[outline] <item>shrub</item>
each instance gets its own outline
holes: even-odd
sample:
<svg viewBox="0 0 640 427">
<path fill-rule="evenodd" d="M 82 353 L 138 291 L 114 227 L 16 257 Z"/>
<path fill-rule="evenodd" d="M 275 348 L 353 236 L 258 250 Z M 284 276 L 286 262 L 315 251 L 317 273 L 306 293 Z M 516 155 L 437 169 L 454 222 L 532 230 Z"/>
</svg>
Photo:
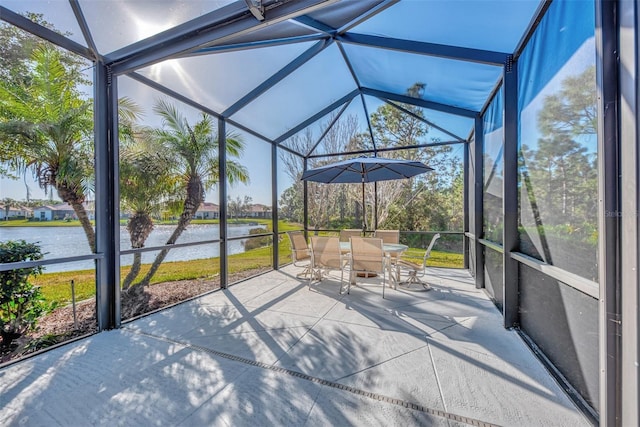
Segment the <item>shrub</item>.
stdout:
<svg viewBox="0 0 640 427">
<path fill-rule="evenodd" d="M 9 270 L 0 272 L 0 333 L 3 347 L 9 347 L 13 341 L 35 326 L 38 319 L 45 309 L 44 299 L 41 294 L 39 288 L 29 283 L 30 276 L 36 276 L 42 272 L 42 267 L 33 267 Z M 37 244 L 21 240 L 0 242 L 0 263 L 5 263 L 40 260 L 43 256 L 41 249 Z"/>
<path fill-rule="evenodd" d="M 261 237 L 256 237 L 248 239 L 243 242 L 245 251 L 248 251 L 254 249 L 271 245 L 271 236 L 263 236 Z M 253 235 L 266 233 L 269 229 L 261 228 L 253 228 L 249 230 L 249 234 Z"/>
</svg>

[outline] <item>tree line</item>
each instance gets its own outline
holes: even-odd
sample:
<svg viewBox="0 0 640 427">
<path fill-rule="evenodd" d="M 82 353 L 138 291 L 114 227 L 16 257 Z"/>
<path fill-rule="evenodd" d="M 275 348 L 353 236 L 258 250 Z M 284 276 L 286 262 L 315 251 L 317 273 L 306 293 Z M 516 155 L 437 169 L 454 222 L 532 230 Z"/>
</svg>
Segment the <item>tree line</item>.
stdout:
<svg viewBox="0 0 640 427">
<path fill-rule="evenodd" d="M 371 231 L 377 222 L 378 228 L 424 231 L 431 230 L 463 231 L 463 177 L 461 148 L 463 144 L 424 146 L 418 148 L 414 146 L 442 142 L 438 139 L 430 137 L 431 128 L 422 108 L 407 104 L 400 104 L 401 109 L 387 103 L 379 107 L 370 117 L 375 145 L 380 150 L 379 157 L 422 161 L 435 170 L 409 179 L 365 184 L 364 206 L 362 206 L 362 184 L 327 184 L 308 182 L 308 203 L 309 229 L 361 228 L 363 222 Z M 371 149 L 373 145 L 369 134 L 360 132 L 357 116 L 340 117 L 326 134 L 321 142 L 323 152 L 332 153 L 354 152 Z M 280 217 L 303 223 L 303 183 L 300 179 L 303 172 L 303 161 L 301 157 L 282 150 L 281 159 L 294 184 L 282 193 L 280 199 Z M 311 130 L 308 129 L 284 142 L 288 147 L 300 153 L 310 153 L 317 143 Z M 310 157 L 308 167 L 312 168 L 348 159 L 344 156 Z M 417 83 L 407 90 L 407 96 L 421 97 L 425 86 Z M 335 116 L 329 116 L 321 127 L 325 127 L 334 122 Z M 385 151 L 393 146 L 401 149 L 394 151 Z"/>
</svg>

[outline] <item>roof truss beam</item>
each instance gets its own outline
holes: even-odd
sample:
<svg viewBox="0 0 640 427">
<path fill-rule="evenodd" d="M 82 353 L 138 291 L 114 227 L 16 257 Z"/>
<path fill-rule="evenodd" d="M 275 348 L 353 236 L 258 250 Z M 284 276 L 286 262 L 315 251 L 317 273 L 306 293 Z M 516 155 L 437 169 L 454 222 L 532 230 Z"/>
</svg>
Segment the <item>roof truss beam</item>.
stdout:
<svg viewBox="0 0 640 427">
<path fill-rule="evenodd" d="M 339 28 L 334 28 L 307 15 L 303 15 L 290 21 L 294 23 L 310 29 L 314 31 L 318 31 L 324 34 L 332 37 L 338 34 L 344 34 L 352 28 L 367 20 L 388 8 L 399 2 L 401 0 L 384 0 Z"/>
<path fill-rule="evenodd" d="M 90 49 L 53 31 L 30 20 L 20 15 L 5 7 L 0 6 L 0 16 L 2 20 L 19 28 L 44 39 L 58 46 L 68 50 L 85 58 L 91 60 L 95 60 L 93 53 Z"/>
<path fill-rule="evenodd" d="M 313 153 L 329 132 L 334 125 L 336 123 L 353 100 L 353 99 L 344 104 L 340 111 L 337 113 L 330 123 L 323 132 L 321 136 L 309 151 L 306 156 L 307 157 Z"/>
<path fill-rule="evenodd" d="M 355 83 L 358 88 L 358 90 L 361 86 L 361 85 L 360 81 L 346 52 L 344 48 L 341 43 L 337 42 L 337 45 L 344 61 L 348 68 Z"/>
<path fill-rule="evenodd" d="M 290 21 L 296 24 L 301 25 L 314 31 L 318 31 L 327 35 L 332 36 L 336 34 L 337 30 L 327 25 L 312 18 L 307 15 L 302 15 Z"/>
<path fill-rule="evenodd" d="M 339 106 L 346 102 L 350 101 L 359 94 L 359 91 L 356 89 L 323 109 L 307 119 L 284 134 L 274 140 L 274 142 L 278 144 L 294 135 L 322 117 L 334 110 Z"/>
<path fill-rule="evenodd" d="M 191 51 L 201 46 L 214 42 L 222 44 L 236 37 L 279 22 L 307 13 L 335 2 L 337 0 L 298 0 L 294 2 L 277 3 L 265 11 L 265 20 L 257 21 L 253 15 L 249 12 L 244 1 L 238 1 L 175 27 L 111 53 L 105 56 L 111 61 L 111 66 L 114 74 L 121 74 L 145 67 L 185 52 Z"/>
<path fill-rule="evenodd" d="M 344 34 L 352 28 L 367 20 L 388 8 L 399 2 L 401 0 L 384 0 L 339 28 L 334 28 L 307 15 L 303 15 L 297 18 L 291 20 L 291 22 L 333 37 L 337 34 Z"/>
<path fill-rule="evenodd" d="M 170 89 L 148 78 L 137 73 L 134 72 L 127 74 L 127 76 L 160 92 L 205 113 L 210 115 L 218 119 L 224 119 L 219 113 L 193 100 L 192 99 Z M 253 130 L 231 120 L 225 119 L 227 123 L 256 137 L 270 143 L 274 144 L 274 141 L 259 133 Z"/>
<path fill-rule="evenodd" d="M 362 104 L 367 122 L 369 133 L 374 150 L 377 148 L 376 143 L 374 136 L 373 128 L 371 123 L 371 119 L 369 114 L 367 104 L 364 97 L 364 95 L 361 91 L 360 95 Z"/>
<path fill-rule="evenodd" d="M 113 63 L 112 67 L 116 67 L 123 71 L 130 71 L 134 69 L 133 64 L 138 63 L 142 64 L 156 62 L 160 59 L 157 54 L 152 56 L 149 52 L 160 50 L 167 56 L 198 46 L 200 40 L 196 41 L 192 36 L 199 34 L 208 34 L 207 29 L 212 29 L 227 22 L 245 15 L 245 20 L 257 21 L 249 14 L 245 2 L 236 2 L 211 12 L 162 32 L 134 43 L 105 55 Z M 213 35 L 209 41 L 213 40 Z M 201 35 L 200 39 L 205 39 Z"/>
<path fill-rule="evenodd" d="M 317 43 L 285 66 L 239 100 L 223 112 L 221 116 L 229 117 L 236 113 L 245 106 L 267 91 L 317 55 L 333 43 L 333 39 L 326 39 Z"/>
<path fill-rule="evenodd" d="M 425 108 L 461 116 L 475 118 L 479 112 L 458 107 L 434 102 L 399 94 L 363 87 L 361 90 L 365 95 L 369 95 L 384 99 L 417 106 Z"/>
<path fill-rule="evenodd" d="M 360 34 L 348 33 L 336 37 L 342 42 L 351 44 L 399 51 L 409 53 L 440 57 L 450 59 L 474 62 L 492 65 L 504 65 L 509 54 L 505 53 L 431 43 Z"/>
<path fill-rule="evenodd" d="M 78 0 L 69 0 L 71 8 L 74 13 L 77 22 L 80 27 L 81 31 L 86 42 L 93 55 L 93 57 L 97 59 L 101 59 L 97 48 L 94 41 L 90 30 L 85 18 Z"/>
<path fill-rule="evenodd" d="M 290 37 L 286 37 L 274 39 L 249 42 L 205 47 L 179 56 L 182 57 L 187 57 L 210 54 L 232 52 L 266 47 L 279 46 L 290 44 L 309 42 L 325 39 L 327 36 L 323 34 L 315 34 L 313 35 L 309 35 Z"/>
<path fill-rule="evenodd" d="M 427 148 L 432 147 L 448 145 L 461 144 L 466 144 L 467 141 L 442 141 L 430 143 L 402 146 L 391 147 L 375 149 L 360 150 L 345 152 L 322 154 L 311 155 L 307 156 L 308 159 L 315 158 L 320 158 L 342 156 L 361 154 L 367 154 L 406 150 L 413 149 Z"/>
<path fill-rule="evenodd" d="M 460 141 L 466 141 L 461 137 L 439 126 L 434 123 L 395 103 L 385 99 L 381 99 L 388 104 L 392 106 L 402 112 L 409 115 L 414 118 L 421 121 L 430 126 Z"/>
</svg>

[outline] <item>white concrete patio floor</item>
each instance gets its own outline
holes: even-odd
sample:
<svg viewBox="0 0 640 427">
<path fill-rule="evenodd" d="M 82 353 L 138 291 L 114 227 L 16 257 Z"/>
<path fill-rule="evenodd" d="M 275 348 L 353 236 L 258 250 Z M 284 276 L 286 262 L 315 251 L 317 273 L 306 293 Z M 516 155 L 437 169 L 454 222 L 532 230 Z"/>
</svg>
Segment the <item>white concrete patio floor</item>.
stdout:
<svg viewBox="0 0 640 427">
<path fill-rule="evenodd" d="M 383 301 L 379 279 L 366 279 L 367 285 L 352 288 L 350 295 L 338 295 L 338 280 L 325 280 L 309 291 L 305 282 L 295 278 L 296 268 L 290 266 L 128 323 L 119 330 L 100 333 L 0 369 L 0 424 L 5 425 L 52 426 L 116 425 L 253 426 L 400 426 L 421 425 L 586 426 L 590 425 L 515 332 L 503 329 L 499 312 L 482 291 L 475 289 L 467 271 L 430 268 L 431 292 L 389 291 Z"/>
</svg>

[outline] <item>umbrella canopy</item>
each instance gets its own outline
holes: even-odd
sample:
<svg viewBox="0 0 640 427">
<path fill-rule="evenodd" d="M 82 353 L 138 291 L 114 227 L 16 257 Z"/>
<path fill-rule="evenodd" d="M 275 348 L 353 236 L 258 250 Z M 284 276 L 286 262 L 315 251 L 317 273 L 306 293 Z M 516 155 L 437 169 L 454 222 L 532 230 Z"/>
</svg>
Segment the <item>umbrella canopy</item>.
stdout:
<svg viewBox="0 0 640 427">
<path fill-rule="evenodd" d="M 334 163 L 305 171 L 302 176 L 302 180 L 326 183 L 360 183 L 409 178 L 434 169 L 418 161 L 372 157 L 360 157 L 356 158 Z"/>
<path fill-rule="evenodd" d="M 403 179 L 433 170 L 434 169 L 418 161 L 405 160 L 401 159 L 391 159 L 375 157 L 359 157 L 307 170 L 302 175 L 301 180 L 323 183 L 362 183 L 363 230 L 367 229 L 364 219 L 365 202 L 364 183 L 369 182 Z"/>
</svg>

